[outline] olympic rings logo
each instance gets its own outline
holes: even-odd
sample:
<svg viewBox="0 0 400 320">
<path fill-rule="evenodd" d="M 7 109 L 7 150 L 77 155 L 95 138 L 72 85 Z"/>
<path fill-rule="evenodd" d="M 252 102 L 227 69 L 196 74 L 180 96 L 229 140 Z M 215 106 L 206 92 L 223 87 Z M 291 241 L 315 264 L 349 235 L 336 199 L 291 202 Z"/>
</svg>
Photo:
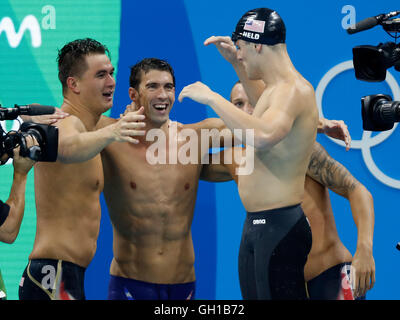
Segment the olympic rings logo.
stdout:
<svg viewBox="0 0 400 320">
<path fill-rule="evenodd" d="M 391 130 L 382 132 L 371 138 L 372 131 L 363 131 L 362 140 L 352 140 L 352 144 L 351 148 L 356 149 L 361 149 L 362 154 L 365 164 L 373 176 L 385 185 L 398 189 L 400 189 L 400 181 L 392 178 L 384 174 L 376 165 L 372 157 L 370 149 L 386 140 L 393 132 L 399 123 L 395 123 L 394 127 Z M 337 65 L 328 71 L 321 80 L 316 89 L 316 98 L 320 116 L 323 117 L 322 104 L 323 95 L 330 81 L 339 74 L 350 69 L 353 69 L 353 61 L 349 60 Z M 387 73 L 386 81 L 390 88 L 393 94 L 393 100 L 400 101 L 400 89 L 398 84 L 394 77 L 388 71 Z M 345 147 L 344 142 L 328 137 L 330 139 L 335 143 Z"/>
</svg>

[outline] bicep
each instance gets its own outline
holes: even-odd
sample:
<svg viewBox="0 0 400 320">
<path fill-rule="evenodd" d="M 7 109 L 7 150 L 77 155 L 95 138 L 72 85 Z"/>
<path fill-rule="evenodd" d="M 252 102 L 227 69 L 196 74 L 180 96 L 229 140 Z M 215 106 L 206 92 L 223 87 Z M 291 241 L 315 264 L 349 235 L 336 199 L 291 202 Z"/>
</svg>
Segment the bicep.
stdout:
<svg viewBox="0 0 400 320">
<path fill-rule="evenodd" d="M 314 146 L 307 172 L 309 176 L 331 190 L 340 195 L 348 198 L 350 193 L 356 188 L 359 183 L 344 166 L 331 157 L 329 155 L 326 151 L 317 141 Z"/>
<path fill-rule="evenodd" d="M 229 147 L 233 146 L 233 136 L 232 132 L 225 124 L 222 119 L 218 118 L 209 118 L 200 122 L 186 126 L 196 131 L 200 142 L 200 139 L 207 139 L 206 142 L 210 148 L 214 147 L 218 143 L 218 147 Z"/>
<path fill-rule="evenodd" d="M 220 131 L 226 128 L 226 126 L 222 119 L 218 118 L 208 118 L 199 122 L 189 125 L 186 126 L 189 128 L 191 128 L 198 131 L 203 129 L 210 130 L 215 129 L 219 131 Z"/>
<path fill-rule="evenodd" d="M 281 141 L 288 135 L 292 128 L 295 119 L 294 115 L 286 110 L 282 110 L 278 108 L 273 108 L 275 109 L 270 109 L 265 112 L 264 113 L 261 118 L 262 124 L 263 122 L 262 128 L 255 128 L 255 138 L 265 139 L 265 145 L 270 147 L 275 145 Z"/>
<path fill-rule="evenodd" d="M 73 147 L 79 145 L 80 139 L 81 139 L 80 135 L 86 131 L 84 126 L 82 122 L 77 118 L 68 117 L 59 123 L 57 126 L 59 130 L 58 156 L 58 159 L 63 161 L 67 160 L 69 152 Z"/>
<path fill-rule="evenodd" d="M 280 87 L 278 92 L 271 93 L 267 91 L 261 96 L 254 110 L 265 110 L 260 116 L 260 125 L 256 126 L 255 137 L 264 140 L 264 144 L 268 147 L 274 146 L 286 137 L 291 130 L 295 121 L 302 112 L 304 108 L 303 97 L 304 94 L 299 94 L 297 89 L 288 85 Z"/>
<path fill-rule="evenodd" d="M 208 164 L 204 164 L 201 172 L 200 179 L 207 181 L 214 182 L 222 182 L 229 181 L 233 179 L 227 167 L 220 163 L 213 163 L 213 156 L 214 155 L 210 154 L 208 155 L 209 159 Z M 224 156 L 222 151 L 220 154 L 221 159 Z"/>
</svg>

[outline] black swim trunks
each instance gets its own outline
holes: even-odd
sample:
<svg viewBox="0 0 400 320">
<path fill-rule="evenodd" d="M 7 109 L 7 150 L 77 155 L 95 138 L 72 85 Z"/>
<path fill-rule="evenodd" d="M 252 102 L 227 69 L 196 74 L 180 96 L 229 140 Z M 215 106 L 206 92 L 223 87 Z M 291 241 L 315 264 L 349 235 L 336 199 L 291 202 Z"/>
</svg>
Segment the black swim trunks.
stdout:
<svg viewBox="0 0 400 320">
<path fill-rule="evenodd" d="M 353 295 L 353 289 L 351 285 L 350 277 L 351 273 L 351 262 L 345 262 L 334 266 L 326 270 L 320 274 L 316 277 L 312 279 L 307 282 L 307 287 L 310 299 L 313 300 L 366 300 L 366 296 L 359 297 L 355 299 Z"/>
<path fill-rule="evenodd" d="M 248 212 L 244 225 L 239 253 L 239 278 L 242 295 L 244 300 L 298 300 L 307 299 L 306 287 L 304 276 L 304 268 L 312 243 L 311 229 L 300 205 L 252 213 Z"/>
<path fill-rule="evenodd" d="M 46 259 L 34 259 L 29 261 L 28 265 L 25 269 L 20 283 L 19 292 L 19 300 L 85 300 L 84 285 L 84 275 L 86 269 L 73 263 L 60 260 Z"/>
</svg>

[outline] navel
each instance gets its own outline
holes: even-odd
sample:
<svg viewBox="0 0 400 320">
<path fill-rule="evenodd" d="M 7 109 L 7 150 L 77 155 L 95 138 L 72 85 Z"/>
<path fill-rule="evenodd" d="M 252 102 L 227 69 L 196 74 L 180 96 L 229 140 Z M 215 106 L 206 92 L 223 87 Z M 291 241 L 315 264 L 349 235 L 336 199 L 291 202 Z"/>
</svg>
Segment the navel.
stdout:
<svg viewBox="0 0 400 320">
<path fill-rule="evenodd" d="M 130 181 L 130 185 L 133 190 L 135 190 L 137 187 L 136 183 L 132 181 L 131 183 Z"/>
<path fill-rule="evenodd" d="M 184 186 L 184 189 L 187 190 L 190 188 L 190 184 L 188 183 L 187 182 Z"/>
</svg>

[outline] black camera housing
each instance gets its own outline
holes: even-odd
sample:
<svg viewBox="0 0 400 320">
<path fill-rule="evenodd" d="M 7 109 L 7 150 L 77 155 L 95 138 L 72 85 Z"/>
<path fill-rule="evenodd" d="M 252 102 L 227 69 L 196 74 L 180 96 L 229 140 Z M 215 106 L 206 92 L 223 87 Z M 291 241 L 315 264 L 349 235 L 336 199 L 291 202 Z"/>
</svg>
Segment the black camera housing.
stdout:
<svg viewBox="0 0 400 320">
<path fill-rule="evenodd" d="M 6 153 L 9 157 L 13 157 L 13 150 L 20 145 L 20 155 L 24 157 L 28 157 L 35 161 L 48 162 L 54 162 L 57 160 L 58 150 L 58 128 L 54 126 L 29 122 L 24 122 L 18 131 L 11 131 L 5 134 L 4 131 L 0 138 L 0 159 Z M 28 135 L 35 138 L 39 145 L 28 148 L 26 142 L 26 138 Z"/>
<path fill-rule="evenodd" d="M 384 131 L 392 129 L 395 123 L 400 121 L 400 101 L 393 101 L 389 95 L 379 94 L 374 95 L 366 96 L 361 99 L 362 107 L 362 111 L 363 129 L 369 131 Z"/>
<path fill-rule="evenodd" d="M 387 75 L 387 69 L 394 67 L 396 71 L 400 72 L 400 45 L 393 42 L 381 43 L 377 46 L 364 45 L 353 48 L 353 63 L 355 71 L 355 75 L 358 80 L 373 82 L 380 82 L 385 80 Z M 400 122 L 400 102 L 392 100 L 390 96 L 382 94 L 366 96 L 361 99 L 362 111 L 363 129 L 369 131 L 384 131 L 392 129 L 395 122 Z M 356 25 L 355 31 L 348 32 L 351 34 L 369 29 L 379 24 L 393 38 L 397 40 L 400 36 L 396 35 L 400 32 L 400 19 L 389 19 L 400 14 L 400 11 L 395 11 L 388 14 L 383 14 L 373 17 L 365 19 Z M 391 33 L 395 33 L 394 37 Z"/>
<path fill-rule="evenodd" d="M 58 150 L 58 128 L 54 126 L 48 125 L 29 122 L 24 122 L 19 129 L 24 136 L 29 135 L 35 137 L 39 144 L 39 147 L 35 146 L 30 148 L 31 149 L 28 156 L 32 159 L 36 161 L 49 162 L 54 162 L 57 160 Z"/>
<path fill-rule="evenodd" d="M 355 75 L 358 80 L 373 82 L 380 82 L 386 79 L 387 68 L 388 69 L 394 66 L 396 70 L 400 72 L 400 46 L 392 42 L 385 43 L 381 43 L 377 46 L 364 45 L 355 47 L 353 49 L 353 62 L 355 71 Z"/>
</svg>

